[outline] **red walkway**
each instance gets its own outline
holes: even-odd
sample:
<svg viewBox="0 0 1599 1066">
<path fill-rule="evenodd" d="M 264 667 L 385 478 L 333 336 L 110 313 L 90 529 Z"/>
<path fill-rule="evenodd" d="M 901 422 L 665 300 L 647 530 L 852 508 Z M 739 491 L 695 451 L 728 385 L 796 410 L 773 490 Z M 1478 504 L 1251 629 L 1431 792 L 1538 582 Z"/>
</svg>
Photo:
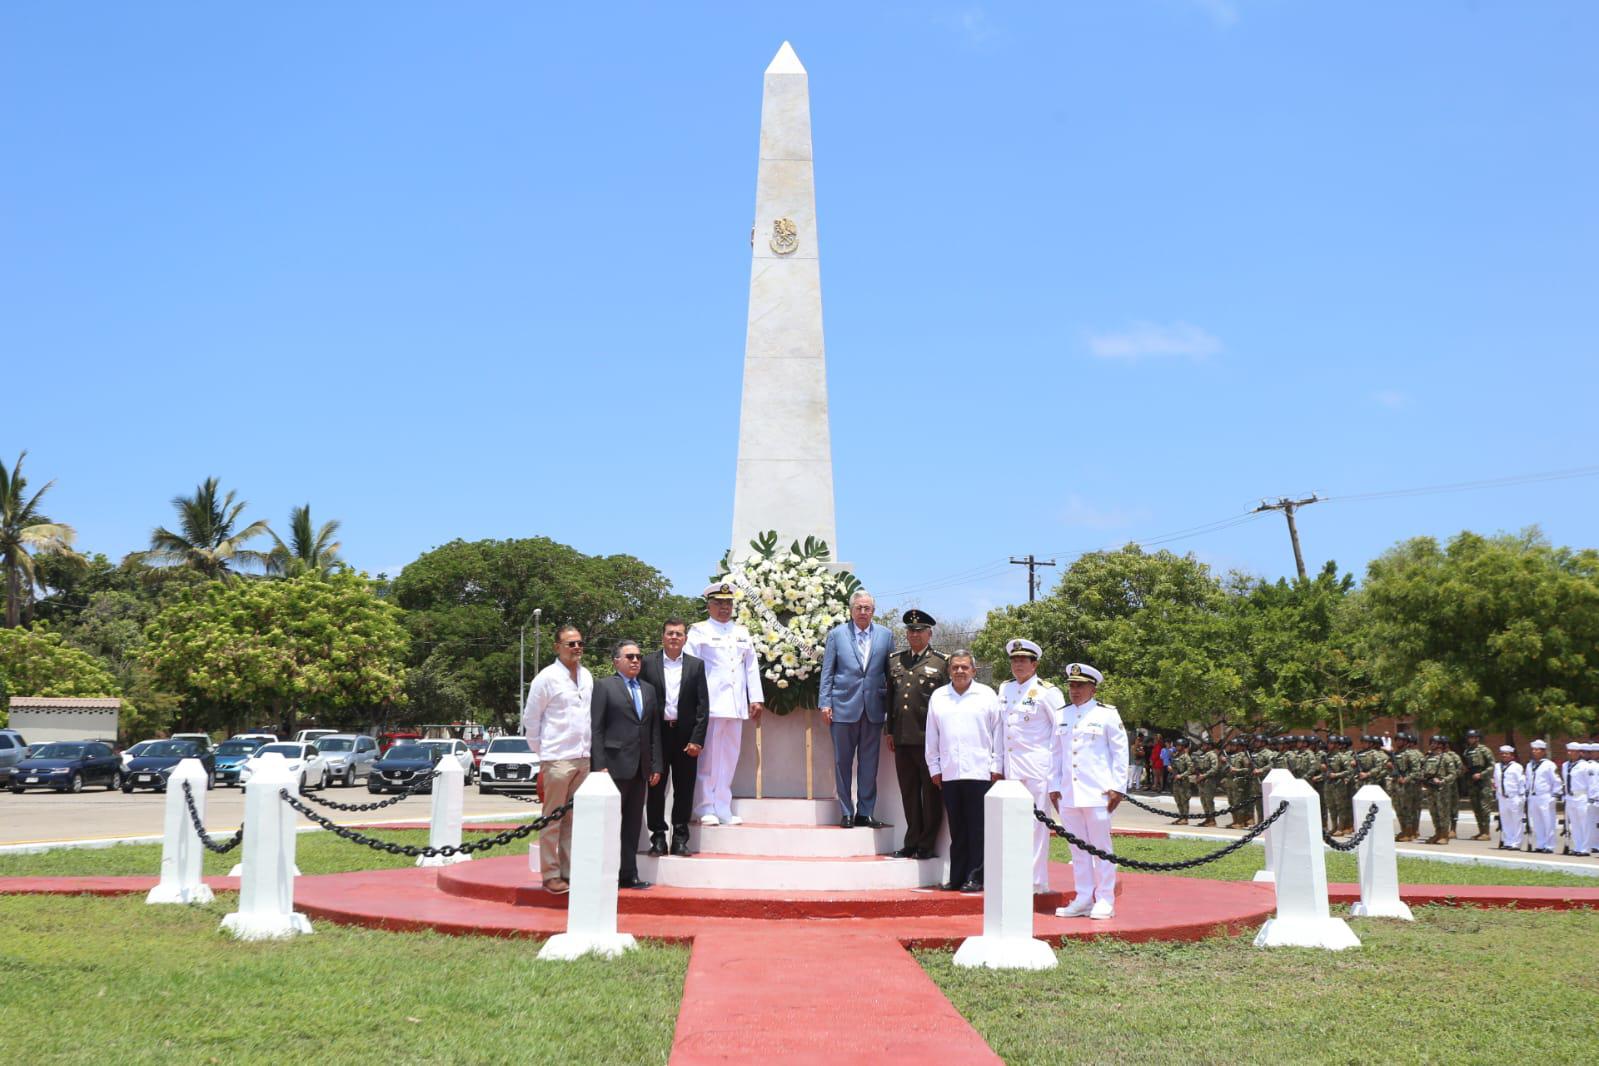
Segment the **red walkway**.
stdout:
<svg viewBox="0 0 1599 1066">
<path fill-rule="evenodd" d="M 670 1060 L 677 1066 L 720 1063 L 824 1063 L 834 1066 L 889 1063 L 997 1063 L 1001 1061 L 907 952 L 887 936 L 833 930 L 831 921 L 808 924 L 757 922 L 752 930 L 714 930 L 696 936 Z"/>
</svg>

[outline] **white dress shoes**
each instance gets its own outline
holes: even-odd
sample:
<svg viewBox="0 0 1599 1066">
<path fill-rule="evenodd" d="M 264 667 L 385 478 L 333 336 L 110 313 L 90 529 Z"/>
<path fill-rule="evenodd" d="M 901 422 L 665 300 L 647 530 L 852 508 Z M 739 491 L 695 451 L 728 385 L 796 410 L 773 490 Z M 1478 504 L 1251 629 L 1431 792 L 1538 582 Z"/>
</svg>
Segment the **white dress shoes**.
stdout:
<svg viewBox="0 0 1599 1066">
<path fill-rule="evenodd" d="M 1106 901 L 1098 901 L 1093 904 L 1089 915 L 1091 919 L 1100 920 L 1114 918 L 1114 906 L 1110 903 Z"/>
<path fill-rule="evenodd" d="M 726 820 L 726 825 L 735 826 L 743 824 L 744 820 L 740 816 L 734 815 L 730 815 Z"/>
<path fill-rule="evenodd" d="M 701 817 L 700 822 L 701 826 L 716 826 L 721 824 L 719 817 L 714 814 L 706 814 Z"/>
<path fill-rule="evenodd" d="M 1074 918 L 1088 916 L 1094 905 L 1091 899 L 1077 898 L 1069 906 L 1056 909 L 1055 913 L 1057 917 L 1068 918 Z"/>
</svg>

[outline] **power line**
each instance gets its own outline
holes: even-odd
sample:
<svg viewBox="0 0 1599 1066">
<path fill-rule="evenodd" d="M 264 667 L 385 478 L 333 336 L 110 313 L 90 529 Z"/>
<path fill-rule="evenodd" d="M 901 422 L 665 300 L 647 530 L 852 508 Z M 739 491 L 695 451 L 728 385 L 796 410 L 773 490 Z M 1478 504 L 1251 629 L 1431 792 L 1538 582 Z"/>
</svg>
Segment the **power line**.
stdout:
<svg viewBox="0 0 1599 1066">
<path fill-rule="evenodd" d="M 1301 580 L 1306 579 L 1307 574 L 1294 516 L 1298 509 L 1321 501 L 1321 497 L 1313 493 L 1309 497 L 1293 500 L 1286 498 L 1280 498 L 1274 503 L 1267 503 L 1264 499 L 1254 512 L 1259 513 L 1279 510 L 1284 513 L 1292 545 L 1298 575 Z"/>
<path fill-rule="evenodd" d="M 1025 565 L 1028 569 L 1028 602 L 1035 602 L 1036 598 L 1037 582 L 1036 569 L 1041 566 L 1053 567 L 1057 565 L 1054 559 L 1046 560 L 1039 560 L 1034 555 L 1030 554 L 1023 559 L 1010 558 L 1009 563 L 1016 565 Z"/>
<path fill-rule="evenodd" d="M 1599 476 L 1599 465 L 1555 471 L 1508 476 L 1499 478 L 1460 482 L 1412 488 L 1326 496 L 1321 499 L 1328 501 L 1349 501 L 1419 496 L 1504 487 L 1513 487 L 1518 485 Z"/>
</svg>

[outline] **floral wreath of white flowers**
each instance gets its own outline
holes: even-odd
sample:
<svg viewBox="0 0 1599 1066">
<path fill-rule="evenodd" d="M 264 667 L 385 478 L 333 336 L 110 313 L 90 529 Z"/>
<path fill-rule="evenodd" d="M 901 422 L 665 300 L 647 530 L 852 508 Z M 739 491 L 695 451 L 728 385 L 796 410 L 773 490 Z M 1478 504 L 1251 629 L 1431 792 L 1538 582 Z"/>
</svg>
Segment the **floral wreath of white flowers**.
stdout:
<svg viewBox="0 0 1599 1066">
<path fill-rule="evenodd" d="M 825 639 L 830 629 L 848 617 L 849 596 L 862 585 L 852 573 L 833 571 L 828 543 L 812 537 L 794 541 L 788 549 L 779 549 L 777 532 L 769 530 L 749 542 L 755 553 L 735 563 L 728 551 L 711 581 L 726 581 L 734 586 L 734 620 L 750 631 L 760 662 L 768 709 L 779 715 L 816 706 Z"/>
</svg>

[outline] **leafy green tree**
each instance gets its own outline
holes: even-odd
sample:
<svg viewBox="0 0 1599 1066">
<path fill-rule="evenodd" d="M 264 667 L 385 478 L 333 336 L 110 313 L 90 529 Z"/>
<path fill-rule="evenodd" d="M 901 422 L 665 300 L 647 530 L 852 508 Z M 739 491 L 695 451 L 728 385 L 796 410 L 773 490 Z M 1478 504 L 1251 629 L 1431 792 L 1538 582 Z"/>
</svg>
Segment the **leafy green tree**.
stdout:
<svg viewBox="0 0 1599 1066">
<path fill-rule="evenodd" d="M 220 493 L 218 479 L 213 476 L 200 483 L 193 496 L 175 496 L 171 502 L 179 515 L 178 531 L 157 527 L 151 534 L 150 549 L 137 555 L 141 560 L 154 565 L 191 568 L 208 578 L 227 580 L 240 564 L 266 567 L 268 559 L 266 554 L 242 547 L 247 542 L 271 531 L 263 519 L 238 529 L 242 513 L 247 505 L 244 501 L 235 502 L 235 492 Z"/>
<path fill-rule="evenodd" d="M 339 551 L 341 544 L 335 540 L 340 524 L 338 520 L 328 521 L 318 528 L 312 522 L 309 503 L 291 510 L 289 527 L 290 537 L 287 544 L 273 532 L 274 548 L 268 553 L 266 565 L 269 573 L 290 576 L 297 576 L 308 573 L 325 576 L 340 564 Z"/>
<path fill-rule="evenodd" d="M 1442 548 L 1427 536 L 1405 541 L 1371 562 L 1360 597 L 1367 615 L 1373 671 L 1393 709 L 1454 732 L 1469 725 L 1505 731 L 1581 733 L 1593 726 L 1599 706 L 1599 552 L 1552 547 L 1535 527 L 1520 534 L 1489 537 L 1463 531 Z"/>
<path fill-rule="evenodd" d="M 26 491 L 28 482 L 22 473 L 22 464 L 27 452 L 22 450 L 10 472 L 0 463 L 0 564 L 5 576 L 5 627 L 12 628 L 20 624 L 25 603 L 30 602 L 39 583 L 35 555 L 55 554 L 64 558 L 77 559 L 71 548 L 76 534 L 71 526 L 51 521 L 40 509 L 40 501 L 54 485 L 54 481 L 48 482 L 30 497 Z"/>
<path fill-rule="evenodd" d="M 428 552 L 405 567 L 389 586 L 388 593 L 404 610 L 412 638 L 410 662 L 418 667 L 431 658 L 464 686 L 478 720 L 515 721 L 521 698 L 517 690 L 519 629 L 527 625 L 528 678 L 551 659 L 556 628 L 567 621 L 580 627 L 586 639 L 585 662 L 596 669 L 610 666 L 610 642 L 626 637 L 655 646 L 665 618 L 677 612 L 692 621 L 702 615 L 699 601 L 671 594 L 668 580 L 654 568 L 629 555 L 590 556 L 545 537 L 508 540 L 454 541 Z M 531 618 L 534 608 L 542 609 L 540 640 L 546 663 L 532 661 L 535 633 Z"/>
<path fill-rule="evenodd" d="M 66 644 L 60 635 L 40 626 L 33 629 L 0 629 L 0 689 L 15 696 L 76 697 L 120 697 L 123 693 L 110 671 L 92 655 Z"/>
<path fill-rule="evenodd" d="M 214 727 L 266 714 L 292 733 L 299 716 L 313 712 L 347 720 L 363 715 L 377 716 L 404 698 L 406 635 L 398 608 L 375 597 L 362 576 L 342 571 L 324 579 L 308 576 L 277 581 L 210 583 L 161 611 L 146 627 L 142 659 L 160 683 L 184 696 L 192 713 Z"/>
</svg>

